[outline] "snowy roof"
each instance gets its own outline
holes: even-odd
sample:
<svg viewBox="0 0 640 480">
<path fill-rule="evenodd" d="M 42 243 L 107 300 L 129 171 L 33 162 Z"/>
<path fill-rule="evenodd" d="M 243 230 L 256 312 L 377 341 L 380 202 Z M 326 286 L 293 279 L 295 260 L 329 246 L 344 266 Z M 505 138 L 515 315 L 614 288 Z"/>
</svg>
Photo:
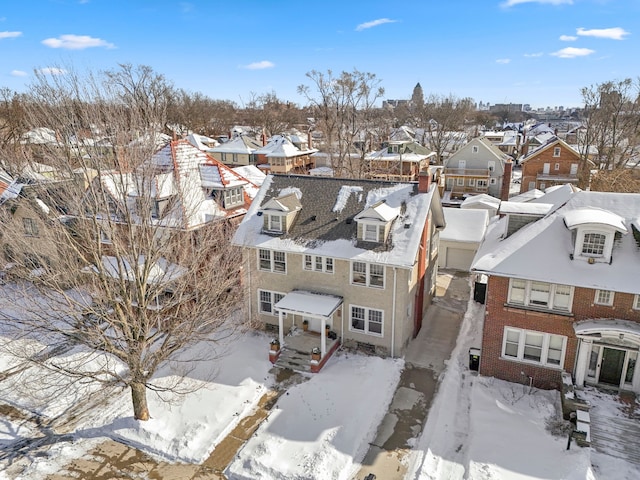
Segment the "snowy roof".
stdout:
<svg viewBox="0 0 640 480">
<path fill-rule="evenodd" d="M 312 149 L 300 150 L 287 138 L 281 135 L 274 135 L 265 146 L 255 150 L 255 154 L 263 154 L 268 158 L 279 157 L 283 157 L 287 158 L 305 155 L 312 154 L 318 151 L 317 149 Z"/>
<path fill-rule="evenodd" d="M 486 230 L 489 219 L 489 214 L 487 210 L 475 210 L 473 209 L 465 210 L 457 208 L 445 207 L 443 209 L 446 223 L 446 227 L 440 232 L 440 241 L 448 241 L 478 243 L 482 241 Z"/>
<path fill-rule="evenodd" d="M 146 256 L 140 255 L 137 259 L 132 262 L 132 259 L 122 257 L 106 256 L 102 256 L 102 267 L 107 274 L 116 279 L 123 278 L 133 282 L 142 277 L 133 270 L 136 269 L 140 272 L 143 268 L 149 268 L 149 272 L 147 279 L 147 284 L 156 284 L 167 283 L 178 279 L 187 272 L 186 268 L 170 262 L 163 258 L 156 259 L 151 266 L 146 266 Z M 92 270 L 98 272 L 97 266 L 93 266 Z"/>
<path fill-rule="evenodd" d="M 400 212 L 400 206 L 393 208 L 387 205 L 384 201 L 381 201 L 376 204 L 369 207 L 354 217 L 355 220 L 374 220 L 386 223 L 396 218 Z"/>
<path fill-rule="evenodd" d="M 218 146 L 219 142 L 216 140 L 199 134 L 191 133 L 185 138 L 189 143 L 197 148 L 202 151 L 211 151 L 213 147 Z"/>
<path fill-rule="evenodd" d="M 236 172 L 254 184 L 259 187 L 265 181 L 266 175 L 259 169 L 254 165 L 247 165 L 231 168 Z"/>
<path fill-rule="evenodd" d="M 575 150 L 568 144 L 554 135 L 548 138 L 547 141 L 538 147 L 528 152 L 522 157 L 521 162 L 525 162 L 541 153 L 546 150 L 552 147 L 559 146 L 563 147 L 570 153 L 579 158 L 580 155 L 578 151 Z"/>
<path fill-rule="evenodd" d="M 262 146 L 257 141 L 246 135 L 238 135 L 226 142 L 210 149 L 209 152 L 249 154 L 254 153 L 255 150 Z"/>
<path fill-rule="evenodd" d="M 320 294 L 300 290 L 296 290 L 287 294 L 279 301 L 275 304 L 275 308 L 280 311 L 301 314 L 305 314 L 326 317 L 330 317 L 339 307 L 343 301 L 342 297 L 337 296 Z"/>
<path fill-rule="evenodd" d="M 570 230 L 582 225 L 599 224 L 609 226 L 623 233 L 628 232 L 624 224 L 624 218 L 611 212 L 593 207 L 588 208 L 579 208 L 569 211 L 564 214 L 565 223 Z"/>
<path fill-rule="evenodd" d="M 592 264 L 572 259 L 570 255 L 574 250 L 572 232 L 565 223 L 566 215 L 582 217 L 581 209 L 598 209 L 603 212 L 587 219 L 604 221 L 628 230 L 640 211 L 640 194 L 578 191 L 571 194 L 566 203 L 556 203 L 556 209 L 544 217 L 523 227 L 504 239 L 506 217 L 490 226 L 472 266 L 472 270 L 498 276 L 512 277 L 598 289 L 603 289 L 636 294 L 640 294 L 640 283 L 636 280 L 640 269 L 640 253 L 638 245 L 633 235 L 623 235 L 614 241 L 611 263 L 599 262 Z M 610 212 L 607 216 L 603 211 Z"/>
<path fill-rule="evenodd" d="M 444 227 L 444 219 L 435 184 L 427 193 L 419 193 L 417 182 L 396 182 L 347 179 L 298 175 L 269 175 L 263 184 L 251 207 L 236 232 L 233 242 L 238 245 L 298 253 L 310 253 L 338 258 L 375 262 L 410 268 L 414 265 L 427 216 L 431 210 L 435 227 Z M 382 200 L 386 200 L 386 207 L 400 212 L 392 225 L 388 241 L 384 244 L 365 244 L 357 240 L 357 222 L 352 220 L 359 213 L 377 204 Z M 275 236 L 262 232 L 263 218 L 258 214 L 269 201 L 296 190 L 301 207 L 296 220 L 286 234 Z"/>
<path fill-rule="evenodd" d="M 508 202 L 528 202 L 534 199 L 541 197 L 545 195 L 545 193 L 538 189 L 533 189 L 515 196 L 509 198 Z"/>
<path fill-rule="evenodd" d="M 540 203 L 514 202 L 508 201 L 504 201 L 500 203 L 499 214 L 513 214 L 536 215 L 542 216 L 549 212 L 552 208 L 554 204 Z"/>
<path fill-rule="evenodd" d="M 491 196 L 487 194 L 479 194 L 477 195 L 469 196 L 461 203 L 461 208 L 468 208 L 475 204 L 481 204 L 496 208 L 500 207 L 501 200 L 495 197 Z"/>
<path fill-rule="evenodd" d="M 592 320 L 586 320 L 574 323 L 573 325 L 576 335 L 581 335 L 598 334 L 604 331 L 614 332 L 620 334 L 628 334 L 640 336 L 640 325 L 636 322 L 620 319 L 594 319 Z"/>
</svg>

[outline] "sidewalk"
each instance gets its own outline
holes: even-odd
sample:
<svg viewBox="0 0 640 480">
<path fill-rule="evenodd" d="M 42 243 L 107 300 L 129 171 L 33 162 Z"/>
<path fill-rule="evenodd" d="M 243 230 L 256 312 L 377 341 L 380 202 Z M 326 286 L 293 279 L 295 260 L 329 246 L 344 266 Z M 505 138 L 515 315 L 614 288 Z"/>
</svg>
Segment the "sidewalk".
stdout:
<svg viewBox="0 0 640 480">
<path fill-rule="evenodd" d="M 439 380 L 454 347 L 470 294 L 468 274 L 464 272 L 445 272 L 438 275 L 436 296 L 424 319 L 422 328 L 417 337 L 409 345 L 405 358 L 405 367 L 388 412 L 379 426 L 377 435 L 363 461 L 361 470 L 354 476 L 355 480 L 363 480 L 371 473 L 375 475 L 377 480 L 399 480 L 404 478 L 406 471 L 404 459 L 421 433 L 438 386 Z"/>
</svg>

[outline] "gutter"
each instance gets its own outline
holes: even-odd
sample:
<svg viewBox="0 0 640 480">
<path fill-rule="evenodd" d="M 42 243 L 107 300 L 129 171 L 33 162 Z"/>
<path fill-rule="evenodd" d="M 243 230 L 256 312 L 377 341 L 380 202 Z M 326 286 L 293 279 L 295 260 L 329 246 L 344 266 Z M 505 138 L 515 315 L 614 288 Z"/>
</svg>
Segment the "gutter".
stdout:
<svg viewBox="0 0 640 480">
<path fill-rule="evenodd" d="M 392 306 L 392 320 L 391 341 L 391 357 L 394 358 L 395 356 L 395 327 L 396 305 L 397 283 L 397 267 L 393 267 L 394 275 L 394 279 L 393 281 L 394 285 L 393 289 Z"/>
</svg>

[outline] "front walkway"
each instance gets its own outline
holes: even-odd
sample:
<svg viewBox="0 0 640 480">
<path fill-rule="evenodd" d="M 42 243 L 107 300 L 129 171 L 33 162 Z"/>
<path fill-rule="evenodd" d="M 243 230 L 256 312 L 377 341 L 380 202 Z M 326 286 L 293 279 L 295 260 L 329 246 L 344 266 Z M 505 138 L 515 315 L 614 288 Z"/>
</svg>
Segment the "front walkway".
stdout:
<svg viewBox="0 0 640 480">
<path fill-rule="evenodd" d="M 380 480 L 399 480 L 404 478 L 407 469 L 404 458 L 411 450 L 414 441 L 420 436 L 447 362 L 456 343 L 460 326 L 464 317 L 470 293 L 469 276 L 466 272 L 446 272 L 438 275 L 437 282 L 437 294 L 424 319 L 422 328 L 417 337 L 409 344 L 405 357 L 405 367 L 387 414 L 379 426 L 377 435 L 362 463 L 362 467 L 355 477 L 356 480 L 362 480 L 372 473 Z"/>
</svg>

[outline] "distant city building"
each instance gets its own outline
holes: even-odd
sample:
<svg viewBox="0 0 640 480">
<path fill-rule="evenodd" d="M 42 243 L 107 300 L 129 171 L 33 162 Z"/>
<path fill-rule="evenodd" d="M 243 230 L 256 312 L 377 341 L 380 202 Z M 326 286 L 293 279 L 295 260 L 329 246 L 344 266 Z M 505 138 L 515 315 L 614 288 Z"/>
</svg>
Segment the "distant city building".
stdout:
<svg viewBox="0 0 640 480">
<path fill-rule="evenodd" d="M 489 111 L 493 113 L 498 112 L 519 112 L 523 111 L 523 104 L 516 104 L 511 103 L 507 104 L 496 104 L 490 107 Z"/>
</svg>

